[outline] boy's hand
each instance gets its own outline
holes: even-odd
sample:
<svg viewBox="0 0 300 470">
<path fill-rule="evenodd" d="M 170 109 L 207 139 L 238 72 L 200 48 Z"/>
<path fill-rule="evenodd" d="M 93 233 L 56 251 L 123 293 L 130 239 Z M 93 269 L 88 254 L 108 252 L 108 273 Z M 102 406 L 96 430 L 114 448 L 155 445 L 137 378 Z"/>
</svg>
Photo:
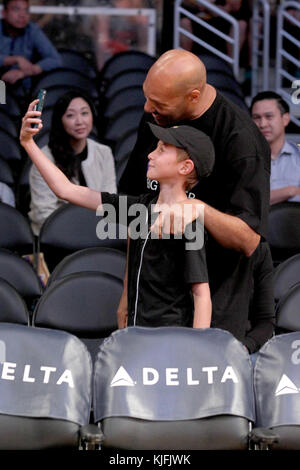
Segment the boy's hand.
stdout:
<svg viewBox="0 0 300 470">
<path fill-rule="evenodd" d="M 185 233 L 186 226 L 198 218 L 203 222 L 204 220 L 204 204 L 195 199 L 189 199 L 181 203 L 169 205 L 165 204 L 156 204 L 155 211 L 160 213 L 151 227 L 151 232 L 160 238 L 162 238 L 163 233 L 177 235 Z"/>
<path fill-rule="evenodd" d="M 32 140 L 34 135 L 35 135 L 41 130 L 42 126 L 42 122 L 40 118 L 41 112 L 37 111 L 34 111 L 34 108 L 39 101 L 40 100 L 36 99 L 30 104 L 27 111 L 25 115 L 22 119 L 22 124 L 20 132 L 20 142 L 22 146 L 26 145 L 28 143 Z M 34 128 L 30 127 L 35 123 L 38 123 L 38 128 Z"/>
</svg>

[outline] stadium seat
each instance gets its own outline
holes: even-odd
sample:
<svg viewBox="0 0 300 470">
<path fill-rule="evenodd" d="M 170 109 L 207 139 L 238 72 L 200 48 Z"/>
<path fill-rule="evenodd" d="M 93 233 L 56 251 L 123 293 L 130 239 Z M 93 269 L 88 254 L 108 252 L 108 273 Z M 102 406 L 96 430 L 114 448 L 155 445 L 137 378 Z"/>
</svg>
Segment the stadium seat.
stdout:
<svg viewBox="0 0 300 470">
<path fill-rule="evenodd" d="M 82 448 L 81 436 L 84 435 L 84 428 L 89 425 L 91 405 L 91 391 L 92 367 L 90 355 L 83 344 L 75 337 L 65 332 L 4 323 L 0 325 L 0 350 L 2 374 L 1 379 L 0 414 L 0 450 L 77 450 Z"/>
<path fill-rule="evenodd" d="M 72 49 L 64 48 L 60 48 L 58 51 L 62 59 L 63 67 L 78 71 L 83 74 L 92 79 L 94 79 L 97 77 L 97 73 L 96 69 L 92 63 L 80 52 Z"/>
<path fill-rule="evenodd" d="M 19 118 L 18 117 L 18 121 L 12 117 L 5 111 L 0 108 L 0 128 L 4 130 L 9 133 L 12 137 L 17 138 L 18 138 L 18 128 L 21 123 L 21 119 Z"/>
<path fill-rule="evenodd" d="M 35 252 L 34 241 L 34 237 L 28 220 L 15 208 L 4 203 L 0 203 L 0 222 L 1 226 L 0 235 L 0 248 L 5 248 L 9 250 L 14 251 L 22 255 L 27 254 L 31 254 Z"/>
<path fill-rule="evenodd" d="M 55 85 L 50 85 L 47 89 L 47 93 L 46 97 L 45 104 L 48 107 L 53 107 L 58 99 L 64 94 L 74 89 L 83 91 L 80 88 L 72 86 L 71 84 L 69 85 L 65 83 L 61 83 L 63 84 Z"/>
<path fill-rule="evenodd" d="M 100 247 L 94 247 L 77 251 L 66 257 L 58 264 L 50 276 L 47 285 L 47 289 L 55 281 L 64 277 L 67 275 L 84 271 L 93 271 L 105 273 L 112 275 L 123 281 L 126 263 L 126 254 L 123 252 L 112 248 Z"/>
<path fill-rule="evenodd" d="M 276 307 L 276 326 L 277 332 L 289 332 L 300 331 L 300 281 L 299 283 L 290 288 L 281 298 Z"/>
<path fill-rule="evenodd" d="M 4 279 L 0 277 L 0 327 L 3 322 L 20 324 L 29 326 L 30 322 L 30 315 L 27 307 L 25 302 L 14 286 Z"/>
<path fill-rule="evenodd" d="M 36 273 L 30 264 L 24 259 L 18 255 L 7 250 L 0 249 L 0 278 L 4 279 L 10 283 L 19 293 L 27 305 L 29 311 L 33 310 L 34 305 L 42 293 L 42 285 Z"/>
<path fill-rule="evenodd" d="M 213 54 L 207 54 L 203 53 L 203 54 L 198 55 L 204 64 L 207 70 L 207 72 L 219 72 L 225 74 L 229 76 L 234 77 L 233 70 L 231 66 L 225 61 L 219 57 Z"/>
<path fill-rule="evenodd" d="M 55 85 L 65 86 L 67 84 L 71 87 L 75 87 L 83 90 L 87 92 L 94 99 L 98 99 L 98 92 L 95 85 L 91 79 L 85 75 L 77 71 L 71 69 L 65 68 L 58 69 L 43 73 L 36 81 L 31 91 L 32 98 L 35 98 L 38 94 L 39 89 L 43 88 L 46 89 Z M 45 100 L 45 105 L 49 106 L 47 94 Z"/>
<path fill-rule="evenodd" d="M 228 100 L 232 102 L 243 110 L 249 113 L 249 111 L 248 107 L 243 99 L 234 92 L 231 91 L 231 90 L 224 88 L 221 91 L 220 89 L 221 94 L 225 96 Z"/>
<path fill-rule="evenodd" d="M 11 134 L 4 130 L 0 128 L 0 139 L 1 143 L 0 152 L 0 156 L 10 164 L 19 163 L 22 159 L 22 152 L 21 147 L 17 138 L 12 136 Z"/>
<path fill-rule="evenodd" d="M 11 167 L 9 165 L 5 159 L 0 158 L 0 181 L 6 184 L 12 188 L 14 187 L 14 179 Z"/>
<path fill-rule="evenodd" d="M 288 290 L 298 283 L 300 283 L 300 253 L 287 259 L 281 263 L 275 268 L 273 281 L 274 283 L 274 294 L 275 302 L 278 302 Z"/>
<path fill-rule="evenodd" d="M 125 71 L 129 71 L 131 69 L 148 71 L 148 69 L 152 66 L 156 59 L 156 58 L 149 55 L 140 51 L 131 50 L 115 54 L 104 63 L 101 73 L 100 81 L 105 87 L 107 83 L 110 83 L 113 78 L 121 72 Z"/>
<path fill-rule="evenodd" d="M 142 87 L 138 86 L 129 86 L 124 88 L 112 96 L 112 97 L 107 103 L 104 112 L 104 117 L 108 119 L 112 119 L 117 116 L 121 112 L 137 106 L 143 107 L 145 102 L 145 98 Z"/>
<path fill-rule="evenodd" d="M 249 356 L 244 347 L 229 333 L 223 330 L 211 329 L 197 329 L 178 327 L 147 328 L 143 327 L 132 327 L 115 331 L 102 343 L 95 363 L 93 405 L 95 423 L 99 425 L 104 436 L 102 447 L 131 450 L 153 449 L 158 450 L 246 450 L 248 445 L 249 424 L 254 421 L 254 404 L 252 372 Z"/>
<path fill-rule="evenodd" d="M 113 77 L 103 94 L 103 96 L 106 100 L 110 100 L 114 95 L 125 88 L 129 86 L 139 86 L 142 90 L 143 83 L 147 75 L 147 71 L 138 69 L 136 70 L 130 69 L 121 72 L 117 75 Z"/>
<path fill-rule="evenodd" d="M 21 108 L 20 108 L 18 99 L 7 90 L 6 91 L 6 103 L 4 104 L 0 104 L 0 109 L 2 110 L 14 118 L 19 118 L 21 121 L 22 113 Z"/>
<path fill-rule="evenodd" d="M 104 223 L 106 219 L 102 216 L 97 216 L 95 212 L 91 210 L 69 204 L 64 204 L 48 217 L 41 228 L 39 239 L 39 250 L 43 252 L 50 271 L 66 256 L 76 251 L 86 248 L 101 246 L 110 247 L 126 251 L 127 245 L 127 227 L 112 223 L 108 226 Z M 102 222 L 109 231 L 101 234 L 98 229 Z M 101 230 L 105 228 L 101 226 Z"/>
<path fill-rule="evenodd" d="M 222 72 L 207 70 L 207 82 L 215 87 L 222 93 L 226 91 L 230 91 L 232 93 L 237 95 L 240 99 L 244 101 L 244 95 L 239 84 L 235 78 Z"/>
<path fill-rule="evenodd" d="M 276 265 L 290 257 L 300 252 L 300 203 L 296 202 L 283 202 L 271 206 L 269 213 L 269 228 L 267 237 L 271 250 L 274 263 Z"/>
<path fill-rule="evenodd" d="M 113 141 L 116 146 L 117 141 L 119 143 L 128 136 L 129 133 L 137 132 L 140 121 L 143 114 L 143 106 L 139 105 L 138 106 L 130 107 L 121 111 L 115 116 L 111 118 L 107 125 L 106 131 L 105 132 L 104 139 L 108 141 Z"/>
<path fill-rule="evenodd" d="M 119 279 L 111 275 L 98 272 L 90 272 L 82 271 L 82 272 L 70 274 L 52 283 L 44 292 L 36 306 L 33 316 L 33 325 L 39 327 L 51 328 L 59 330 L 64 330 L 77 336 L 87 345 L 93 359 L 95 357 L 100 343 L 113 331 L 117 328 L 117 310 L 123 289 L 123 282 Z"/>
<path fill-rule="evenodd" d="M 254 428 L 251 434 L 251 440 L 255 448 L 262 449 L 268 448 L 272 450 L 300 450 L 300 404 L 298 395 L 300 390 L 299 371 L 299 359 L 300 331 L 276 336 L 267 342 L 259 351 L 254 368 L 254 386 L 256 405 L 256 419 Z"/>
</svg>

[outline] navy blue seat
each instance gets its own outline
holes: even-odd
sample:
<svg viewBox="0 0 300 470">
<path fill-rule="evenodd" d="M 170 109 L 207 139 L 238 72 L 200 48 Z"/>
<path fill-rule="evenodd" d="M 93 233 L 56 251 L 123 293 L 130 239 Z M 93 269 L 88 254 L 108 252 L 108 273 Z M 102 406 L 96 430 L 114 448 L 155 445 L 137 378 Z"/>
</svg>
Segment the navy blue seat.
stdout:
<svg viewBox="0 0 300 470">
<path fill-rule="evenodd" d="M 82 271 L 65 276 L 53 282 L 44 292 L 36 306 L 33 316 L 33 325 L 43 327 L 67 331 L 79 337 L 87 346 L 93 358 L 94 358 L 98 348 L 102 341 L 117 328 L 117 310 L 123 289 L 123 282 L 117 277 L 104 273 L 94 271 L 90 272 Z"/>
<path fill-rule="evenodd" d="M 89 426 L 91 406 L 91 393 L 92 365 L 90 356 L 84 345 L 75 337 L 65 332 L 5 323 L 0 323 L 0 357 L 2 370 L 0 402 L 0 450 L 42 450 L 77 449 L 81 448 L 81 438 L 85 426 Z"/>
<path fill-rule="evenodd" d="M 260 350 L 257 356 L 254 369 L 254 384 L 256 407 L 256 419 L 254 428 L 251 434 L 251 442 L 253 442 L 255 448 L 277 450 L 300 450 L 300 404 L 299 397 L 300 383 L 299 379 L 300 335 L 300 331 L 290 333 L 278 335 L 269 340 Z"/>
<path fill-rule="evenodd" d="M 102 343 L 95 363 L 93 408 L 95 421 L 100 427 L 104 436 L 102 447 L 132 450 L 158 449 L 167 450 L 187 449 L 192 450 L 246 450 L 248 446 L 249 425 L 255 420 L 252 372 L 249 356 L 244 347 L 229 333 L 223 330 L 174 327 L 151 328 L 147 327 L 132 327 L 115 331 Z"/>
<path fill-rule="evenodd" d="M 4 322 L 21 324 L 22 325 L 29 325 L 30 321 L 30 315 L 27 307 L 25 302 L 19 293 L 13 285 L 4 279 L 0 277 L 0 324 Z"/>
<path fill-rule="evenodd" d="M 126 252 L 127 244 L 127 228 L 117 224 L 109 224 L 112 229 L 112 234 L 106 233 L 101 234 L 97 232 L 98 225 L 104 217 L 96 215 L 95 211 L 69 204 L 64 204 L 48 217 L 41 228 L 39 239 L 40 245 L 40 251 L 43 252 L 50 271 L 66 256 L 76 251 L 86 248 L 101 246 L 115 248 Z"/>
<path fill-rule="evenodd" d="M 67 256 L 58 264 L 49 277 L 47 284 L 47 289 L 54 282 L 70 274 L 86 271 L 92 271 L 106 273 L 114 276 L 123 281 L 125 272 L 126 260 L 126 254 L 122 251 L 107 247 L 92 247 L 77 251 Z"/>
</svg>

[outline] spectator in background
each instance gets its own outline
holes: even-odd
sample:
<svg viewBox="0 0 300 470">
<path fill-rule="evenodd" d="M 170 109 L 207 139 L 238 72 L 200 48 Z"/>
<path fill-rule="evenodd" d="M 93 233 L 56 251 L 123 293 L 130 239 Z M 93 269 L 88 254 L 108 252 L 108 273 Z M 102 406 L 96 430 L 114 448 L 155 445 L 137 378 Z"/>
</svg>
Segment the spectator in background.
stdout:
<svg viewBox="0 0 300 470">
<path fill-rule="evenodd" d="M 0 56 L 1 79 L 6 82 L 13 85 L 21 81 L 25 89 L 29 89 L 31 84 L 30 78 L 60 66 L 61 62 L 60 56 L 55 48 L 39 27 L 30 21 L 29 4 L 29 0 L 3 0 L 3 18 L 0 23 L 0 41 L 1 45 Z"/>
<path fill-rule="evenodd" d="M 95 113 L 91 100 L 81 92 L 71 91 L 63 95 L 56 103 L 53 111 L 52 122 L 49 139 L 49 144 L 42 149 L 48 158 L 56 164 L 73 183 L 88 187 L 98 191 L 102 191 L 116 193 L 116 180 L 113 156 L 110 148 L 93 140 L 88 137 L 92 130 Z M 32 166 L 30 173 L 30 182 L 31 200 L 29 216 L 33 231 L 37 236 L 43 223 L 47 217 L 64 203 L 50 189 L 35 166 Z"/>
<path fill-rule="evenodd" d="M 252 118 L 270 145 L 271 153 L 271 168 L 270 191 L 270 204 L 280 203 L 286 201 L 295 201 L 300 202 L 300 151 L 298 146 L 292 142 L 287 141 L 285 132 L 286 128 L 290 121 L 289 106 L 286 101 L 282 99 L 280 95 L 272 91 L 265 91 L 256 95 L 253 99 L 250 107 Z"/>
</svg>

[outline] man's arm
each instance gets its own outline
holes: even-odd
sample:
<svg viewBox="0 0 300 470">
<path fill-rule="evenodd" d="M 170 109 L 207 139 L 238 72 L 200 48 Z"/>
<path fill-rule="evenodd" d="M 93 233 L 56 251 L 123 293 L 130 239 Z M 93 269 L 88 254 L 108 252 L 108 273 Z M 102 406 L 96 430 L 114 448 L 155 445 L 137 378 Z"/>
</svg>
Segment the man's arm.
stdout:
<svg viewBox="0 0 300 470">
<path fill-rule="evenodd" d="M 39 117 L 41 113 L 37 111 L 34 111 L 34 107 L 38 102 L 38 100 L 34 100 L 29 106 L 28 110 L 22 120 L 22 124 L 20 134 L 20 141 L 25 150 L 51 189 L 56 195 L 56 196 L 73 204 L 96 210 L 102 202 L 101 193 L 86 187 L 76 185 L 70 182 L 63 172 L 58 169 L 46 156 L 36 144 L 33 139 L 33 136 L 37 134 L 42 127 L 41 121 Z M 35 129 L 30 126 L 34 123 L 38 123 L 39 127 Z"/>
<path fill-rule="evenodd" d="M 6 72 L 1 76 L 1 80 L 8 83 L 13 84 L 22 79 L 26 76 L 25 75 L 23 71 L 19 69 L 11 69 Z"/>
<path fill-rule="evenodd" d="M 32 36 L 34 40 L 34 46 L 40 57 L 40 59 L 33 65 L 40 67 L 40 71 L 48 71 L 52 70 L 56 68 L 62 67 L 62 60 L 60 55 L 53 44 L 45 34 L 36 24 L 32 24 Z"/>
<path fill-rule="evenodd" d="M 226 248 L 230 248 L 243 253 L 246 257 L 250 257 L 258 246 L 261 237 L 251 227 L 238 217 L 223 213 L 204 203 L 204 225 L 208 231 L 218 243 Z"/>
<path fill-rule="evenodd" d="M 205 282 L 206 283 L 198 283 L 192 284 L 192 290 L 194 302 L 194 309 L 193 328 L 209 328 L 211 323 L 212 307 L 210 292 L 209 284 Z"/>
<path fill-rule="evenodd" d="M 297 195 L 300 195 L 300 187 L 294 186 L 287 186 L 279 189 L 275 189 L 270 191 L 270 205 L 286 201 L 291 198 Z"/>
<path fill-rule="evenodd" d="M 274 332 L 274 328 L 276 323 L 274 295 L 273 288 L 273 264 L 270 249 L 266 242 L 262 242 L 256 253 L 257 259 L 256 265 L 254 269 L 254 284 L 252 306 L 250 316 L 251 329 L 246 334 L 245 339 L 243 342 L 250 353 L 255 352 L 265 344 L 265 342 L 271 338 Z"/>
<path fill-rule="evenodd" d="M 251 227 L 238 217 L 223 213 L 218 210 L 199 200 L 195 199 L 189 199 L 181 204 L 167 207 L 166 205 L 162 206 L 160 214 L 151 228 L 151 230 L 161 236 L 162 231 L 174 233 L 178 232 L 178 230 L 182 233 L 187 225 L 198 217 L 202 217 L 204 207 L 204 225 L 207 230 L 215 239 L 218 243 L 226 248 L 233 249 L 237 251 L 242 252 L 245 256 L 250 257 L 257 247 L 260 241 L 260 235 L 255 232 Z M 193 210 L 183 210 L 186 204 L 192 205 Z M 177 221 L 182 219 L 182 224 Z"/>
<path fill-rule="evenodd" d="M 28 76 L 32 76 L 40 74 L 42 71 L 41 67 L 37 64 L 34 64 L 25 58 L 20 56 L 7 56 L 3 62 L 3 64 L 7 66 L 12 65 L 17 65 L 19 68 L 14 68 L 9 70 L 2 75 L 1 79 L 6 82 L 13 84 L 22 79 Z"/>
</svg>

